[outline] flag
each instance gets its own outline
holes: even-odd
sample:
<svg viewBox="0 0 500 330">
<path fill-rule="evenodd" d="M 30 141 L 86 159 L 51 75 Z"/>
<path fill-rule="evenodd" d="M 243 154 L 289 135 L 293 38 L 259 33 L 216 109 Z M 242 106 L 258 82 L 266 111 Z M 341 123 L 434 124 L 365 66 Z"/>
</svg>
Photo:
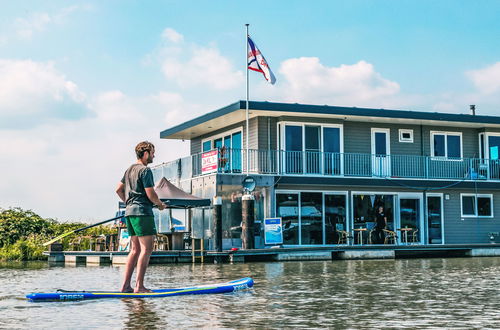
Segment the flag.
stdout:
<svg viewBox="0 0 500 330">
<path fill-rule="evenodd" d="M 266 60 L 250 37 L 248 35 L 248 41 L 249 53 L 247 54 L 248 60 L 248 69 L 256 71 L 261 72 L 269 83 L 274 84 L 276 79 L 269 66 Z"/>
</svg>

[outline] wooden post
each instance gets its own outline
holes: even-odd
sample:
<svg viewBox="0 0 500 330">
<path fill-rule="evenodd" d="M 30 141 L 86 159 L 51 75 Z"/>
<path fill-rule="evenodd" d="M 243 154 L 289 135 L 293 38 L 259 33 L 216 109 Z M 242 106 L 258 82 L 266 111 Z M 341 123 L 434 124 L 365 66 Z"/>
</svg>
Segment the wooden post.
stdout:
<svg viewBox="0 0 500 330">
<path fill-rule="evenodd" d="M 254 225 L 255 220 L 254 211 L 254 198 L 252 194 L 247 194 L 242 197 L 242 231 L 241 235 L 242 243 L 242 249 L 255 249 L 255 243 L 254 245 L 255 240 Z"/>
<path fill-rule="evenodd" d="M 213 198 L 213 232 L 212 236 L 214 241 L 214 247 L 216 252 L 222 252 L 222 198 L 217 196 Z"/>
</svg>

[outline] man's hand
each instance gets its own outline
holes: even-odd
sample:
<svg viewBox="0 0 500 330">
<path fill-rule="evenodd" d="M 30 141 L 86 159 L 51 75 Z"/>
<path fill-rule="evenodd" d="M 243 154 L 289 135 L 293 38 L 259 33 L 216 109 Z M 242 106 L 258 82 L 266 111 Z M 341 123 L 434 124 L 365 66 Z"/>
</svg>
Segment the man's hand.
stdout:
<svg viewBox="0 0 500 330">
<path fill-rule="evenodd" d="M 161 203 L 157 205 L 157 206 L 160 211 L 166 209 L 167 207 L 167 205 L 165 203 L 161 202 Z"/>
</svg>

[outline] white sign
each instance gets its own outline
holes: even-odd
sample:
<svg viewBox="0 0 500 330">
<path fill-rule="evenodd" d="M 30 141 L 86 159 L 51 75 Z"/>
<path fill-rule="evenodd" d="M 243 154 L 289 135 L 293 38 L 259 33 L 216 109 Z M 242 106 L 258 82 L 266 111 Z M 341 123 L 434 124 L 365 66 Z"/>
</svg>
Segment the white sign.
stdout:
<svg viewBox="0 0 500 330">
<path fill-rule="evenodd" d="M 283 242 L 282 219 L 280 218 L 266 218 L 264 221 L 264 232 L 265 244 L 267 245 L 278 244 L 282 244 Z"/>
<path fill-rule="evenodd" d="M 215 150 L 203 153 L 201 158 L 202 164 L 201 168 L 202 170 L 202 174 L 206 174 L 214 172 L 216 172 L 218 168 L 218 151 L 216 150 Z"/>
</svg>

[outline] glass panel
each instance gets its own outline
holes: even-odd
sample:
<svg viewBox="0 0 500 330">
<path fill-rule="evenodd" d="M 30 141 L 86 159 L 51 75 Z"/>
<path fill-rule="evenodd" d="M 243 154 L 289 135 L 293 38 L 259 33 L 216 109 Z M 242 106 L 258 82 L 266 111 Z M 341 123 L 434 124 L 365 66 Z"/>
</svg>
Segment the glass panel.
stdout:
<svg viewBox="0 0 500 330">
<path fill-rule="evenodd" d="M 172 209 L 172 216 L 170 224 L 171 226 L 170 230 L 173 231 L 185 231 L 187 230 L 186 225 L 186 210 L 184 209 Z"/>
<path fill-rule="evenodd" d="M 442 228 L 442 218 L 441 201 L 441 197 L 438 196 L 434 197 L 427 197 L 428 205 L 428 243 L 433 244 L 442 244 L 442 234 L 441 236 Z"/>
<path fill-rule="evenodd" d="M 447 152 L 447 157 L 454 158 L 460 158 L 461 154 L 460 155 L 461 145 L 460 140 L 461 140 L 460 136 L 452 135 L 448 135 L 447 138 L 447 148 L 448 154 Z"/>
<path fill-rule="evenodd" d="M 283 236 L 284 244 L 299 244 L 298 220 L 299 216 L 298 199 L 298 194 L 276 194 L 276 213 L 277 217 L 281 217 L 283 225 Z"/>
<path fill-rule="evenodd" d="M 286 167 L 285 169 L 287 173 L 303 173 L 302 142 L 302 126 L 295 126 L 285 125 L 285 135 Z"/>
<path fill-rule="evenodd" d="M 490 136 L 488 137 L 489 151 L 489 158 L 493 160 L 497 160 L 499 159 L 500 143 L 500 136 Z"/>
<path fill-rule="evenodd" d="M 393 203 L 393 195 L 354 195 L 353 198 L 354 222 L 353 223 L 354 229 L 362 228 L 366 228 L 366 231 L 361 236 L 364 242 L 383 243 L 383 238 L 378 237 L 378 239 L 372 235 L 372 231 L 376 228 L 377 213 L 379 212 L 379 208 L 382 207 L 382 211 L 387 219 L 387 225 L 384 229 L 394 230 Z M 354 240 L 356 245 L 360 243 L 360 236 L 356 233 Z"/>
<path fill-rule="evenodd" d="M 462 196 L 462 214 L 465 215 L 470 215 L 474 216 L 475 214 L 475 197 L 473 196 Z"/>
<path fill-rule="evenodd" d="M 322 193 L 310 192 L 303 192 L 301 195 L 301 244 L 305 245 L 314 244 L 323 244 L 322 225 Z"/>
<path fill-rule="evenodd" d="M 383 132 L 375 132 L 375 154 L 378 155 L 386 155 L 387 153 L 387 148 L 386 150 L 387 145 L 386 144 L 386 140 L 387 134 Z"/>
<path fill-rule="evenodd" d="M 492 215 L 491 208 L 492 210 L 491 203 L 491 198 L 489 197 L 478 197 L 477 200 L 478 216 L 490 216 Z"/>
<path fill-rule="evenodd" d="M 480 158 L 483 159 L 485 158 L 485 147 L 484 134 L 480 134 L 479 137 L 480 135 Z"/>
<path fill-rule="evenodd" d="M 326 244 L 332 244 L 349 243 L 347 242 L 341 242 L 341 235 L 340 231 L 347 231 L 346 222 L 346 195 L 331 195 L 325 194 L 325 228 Z"/>
<path fill-rule="evenodd" d="M 400 232 L 400 236 L 401 242 L 407 243 L 408 242 L 419 242 L 419 233 L 420 229 L 419 222 L 420 217 L 419 213 L 420 209 L 419 207 L 420 203 L 420 199 L 409 198 L 400 199 L 400 226 L 401 224 Z M 413 230 L 406 230 L 409 228 Z"/>
<path fill-rule="evenodd" d="M 316 174 L 320 173 L 320 126 L 305 126 L 305 140 L 306 162 L 306 169 L 307 173 L 316 173 Z"/>
<path fill-rule="evenodd" d="M 445 155 L 445 142 L 444 138 L 445 136 L 440 134 L 437 134 L 433 135 L 434 142 L 433 140 L 434 147 L 434 152 L 433 156 L 444 157 Z"/>
<path fill-rule="evenodd" d="M 221 138 L 214 140 L 214 148 L 221 148 L 222 146 L 222 138 Z"/>
<path fill-rule="evenodd" d="M 242 156 L 241 152 L 242 145 L 241 136 L 241 132 L 237 132 L 237 133 L 232 134 L 231 140 L 232 146 L 232 155 L 231 153 L 232 168 L 233 172 L 241 172 L 242 168 Z"/>
<path fill-rule="evenodd" d="M 210 140 L 208 141 L 203 142 L 202 151 L 205 152 L 210 151 L 211 149 L 211 142 Z"/>
<path fill-rule="evenodd" d="M 325 127 L 323 130 L 323 139 L 324 163 L 324 168 L 325 174 L 331 174 L 336 175 L 341 174 L 340 151 L 340 128 L 335 128 Z"/>
</svg>

